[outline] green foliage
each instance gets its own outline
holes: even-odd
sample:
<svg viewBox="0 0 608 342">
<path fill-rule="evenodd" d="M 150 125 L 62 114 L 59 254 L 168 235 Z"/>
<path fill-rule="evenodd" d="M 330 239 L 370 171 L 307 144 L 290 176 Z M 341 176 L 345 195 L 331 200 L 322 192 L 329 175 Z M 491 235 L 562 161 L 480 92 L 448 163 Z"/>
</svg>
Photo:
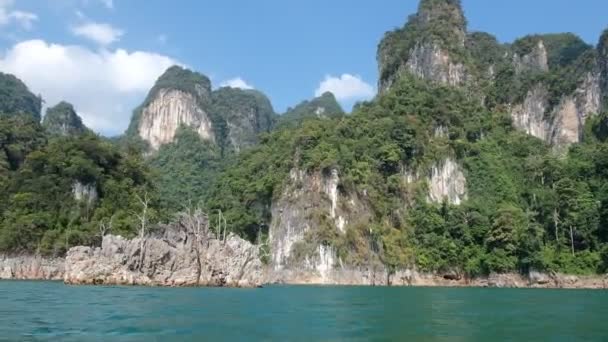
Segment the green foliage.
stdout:
<svg viewBox="0 0 608 342">
<path fill-rule="evenodd" d="M 412 78 L 404 77 L 374 102 L 361 104 L 352 115 L 336 120 L 308 119 L 297 127 L 285 127 L 266 136 L 258 147 L 244 153 L 219 176 L 207 201 L 208 207 L 223 210 L 233 223 L 232 230 L 253 238 L 258 231 L 267 229 L 270 222 L 270 206 L 288 181 L 290 169 L 326 173 L 333 169 L 339 170 L 342 191 L 359 194 L 373 213 L 369 222 L 349 225 L 345 234 L 338 234 L 333 222 L 321 213 L 310 219 L 318 224 L 295 250 L 295 254 L 303 258 L 321 244 L 335 246 L 342 261 L 356 265 L 368 265 L 378 259 L 391 270 L 416 265 L 420 270 L 464 273 L 473 276 L 497 272 L 525 272 L 534 269 L 586 274 L 601 270 L 608 231 L 608 148 L 602 141 L 603 116 L 590 120 L 587 143 L 575 146 L 565 158 L 557 158 L 544 142 L 514 130 L 508 115 L 484 109 L 462 89 L 434 85 Z M 403 169 L 416 170 L 425 175 L 430 166 L 449 156 L 457 159 L 466 171 L 468 200 L 460 206 L 427 203 L 424 182 L 404 183 Z M 573 229 L 574 256 L 571 250 L 570 225 Z M 443 133 L 437 134 L 438 126 Z"/>
<path fill-rule="evenodd" d="M 213 122 L 216 140 L 216 143 L 220 148 L 222 155 L 226 155 L 230 150 L 234 149 L 238 150 L 255 144 L 258 140 L 258 134 L 269 132 L 274 125 L 275 115 L 274 110 L 268 98 L 260 92 L 255 90 L 245 90 L 237 88 L 224 87 L 214 91 L 211 95 L 212 102 L 209 108 L 209 112 Z M 232 146 L 230 139 L 237 139 L 242 142 L 242 146 Z M 243 128 L 250 125 L 254 125 L 254 130 L 250 131 Z M 233 123 L 228 129 L 226 122 Z"/>
<path fill-rule="evenodd" d="M 0 252 L 39 252 L 45 254 L 61 255 L 71 246 L 82 244 L 90 245 L 99 242 L 98 224 L 113 217 L 113 233 L 128 236 L 134 232 L 136 226 L 133 220 L 133 212 L 139 210 L 136 195 L 148 191 L 153 194 L 149 173 L 138 154 L 132 155 L 120 153 L 115 146 L 89 132 L 78 136 L 57 136 L 47 139 L 46 134 L 39 123 L 18 117 L 0 118 L 0 149 L 6 156 L 0 184 L 2 188 L 0 210 Z M 89 190 L 79 200 L 75 194 L 78 183 Z"/>
<path fill-rule="evenodd" d="M 330 92 L 326 92 L 319 97 L 317 97 L 309 101 L 304 101 L 293 108 L 288 108 L 286 112 L 278 120 L 277 126 L 282 128 L 289 127 L 293 127 L 301 125 L 302 121 L 312 118 L 340 118 L 344 116 L 344 111 L 338 103 L 334 95 Z"/>
<path fill-rule="evenodd" d="M 76 113 L 73 106 L 66 102 L 61 102 L 53 107 L 47 109 L 47 111 L 43 121 L 43 125 L 47 132 L 57 135 L 72 135 L 84 133 L 87 129 L 82 122 L 81 118 Z"/>
<path fill-rule="evenodd" d="M 411 50 L 418 44 L 432 43 L 438 45 L 449 52 L 451 57 L 456 61 L 462 62 L 467 60 L 467 52 L 462 45 L 463 37 L 467 24 L 459 0 L 425 0 L 420 2 L 418 13 L 411 16 L 404 27 L 385 34 L 379 46 L 378 59 L 381 68 L 380 75 L 381 82 L 389 79 L 396 73 L 400 66 L 405 64 Z"/>
<path fill-rule="evenodd" d="M 40 121 L 42 103 L 41 98 L 31 93 L 25 84 L 20 80 L 11 74 L 0 73 L 0 116 L 26 115 L 32 118 L 36 121 Z"/>
<path fill-rule="evenodd" d="M 174 142 L 164 146 L 150 159 L 150 165 L 157 174 L 159 194 L 162 207 L 169 212 L 179 212 L 189 203 L 195 204 L 204 200 L 222 165 L 222 160 L 219 149 L 213 144 L 207 141 L 203 141 L 197 133 L 189 127 L 182 127 L 176 134 Z"/>
</svg>

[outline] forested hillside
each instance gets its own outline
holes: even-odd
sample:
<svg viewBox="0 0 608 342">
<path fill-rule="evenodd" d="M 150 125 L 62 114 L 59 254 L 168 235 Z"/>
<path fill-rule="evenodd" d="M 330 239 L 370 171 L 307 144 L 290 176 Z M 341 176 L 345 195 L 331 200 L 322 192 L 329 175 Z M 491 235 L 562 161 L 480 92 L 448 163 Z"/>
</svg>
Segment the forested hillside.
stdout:
<svg viewBox="0 0 608 342">
<path fill-rule="evenodd" d="M 384 267 L 390 271 L 408 269 L 471 277 L 495 273 L 541 271 L 581 274 L 608 272 L 608 114 L 605 109 L 608 92 L 608 30 L 594 47 L 573 34 L 532 34 L 505 45 L 486 32 L 470 32 L 459 0 L 422 0 L 417 13 L 402 27 L 386 33 L 378 47 L 379 93 L 373 101 L 357 104 L 352 113 L 346 115 L 331 93 L 303 102 L 277 117 L 268 98 L 258 91 L 227 88 L 213 90 L 208 77 L 176 66 L 161 76 L 141 106 L 136 109 L 126 136 L 113 142 L 95 135 L 83 126 L 73 107 L 65 102 L 49 110 L 42 125 L 40 121 L 40 98 L 30 93 L 22 82 L 9 75 L 0 74 L 0 252 L 62 255 L 71 245 L 99 243 L 100 234 L 111 226 L 112 233 L 130 236 L 137 231 L 146 198 L 150 199 L 146 219 L 150 226 L 170 220 L 186 206 L 200 205 L 215 223 L 219 212 L 226 220 L 228 230 L 261 244 L 267 264 L 278 271 L 293 269 L 323 272 L 333 269 Z"/>
</svg>

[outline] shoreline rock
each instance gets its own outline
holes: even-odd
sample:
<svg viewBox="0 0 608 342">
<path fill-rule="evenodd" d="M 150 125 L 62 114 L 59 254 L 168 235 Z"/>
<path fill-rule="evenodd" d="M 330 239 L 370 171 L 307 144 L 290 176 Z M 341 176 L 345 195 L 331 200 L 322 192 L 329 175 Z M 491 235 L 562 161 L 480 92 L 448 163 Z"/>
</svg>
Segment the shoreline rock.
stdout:
<svg viewBox="0 0 608 342">
<path fill-rule="evenodd" d="M 497 274 L 472 279 L 460 276 L 455 276 L 451 273 L 443 274 L 420 273 L 412 270 L 401 270 L 389 275 L 384 268 L 368 269 L 351 269 L 344 268 L 332 270 L 329 275 L 322 276 L 313 271 L 307 270 L 284 270 L 272 272 L 268 279 L 270 284 L 301 285 L 352 286 L 379 286 L 402 287 L 465 287 L 488 288 L 511 288 L 560 289 L 594 289 L 603 290 L 608 289 L 608 275 L 581 276 L 558 274 L 549 274 L 533 271 L 527 276 L 515 273 Z"/>
<path fill-rule="evenodd" d="M 0 255 L 0 280 L 63 280 L 65 267 L 65 261 L 61 258 L 46 258 L 39 256 L 26 255 L 20 256 L 10 256 Z"/>
<path fill-rule="evenodd" d="M 258 287 L 264 283 L 264 271 L 259 255 L 259 248 L 249 242 L 231 234 L 223 241 L 212 238 L 197 238 L 193 235 L 171 230 L 160 237 L 145 238 L 143 242 L 139 239 L 127 240 L 121 237 L 109 235 L 104 237 L 101 248 L 77 247 L 70 249 L 66 258 L 66 268 L 64 283 L 72 285 L 133 285 L 179 287 L 197 286 L 230 287 Z"/>
<path fill-rule="evenodd" d="M 146 239 L 147 246 L 142 269 L 138 270 L 140 239 L 128 240 L 115 236 L 106 236 L 102 248 L 76 247 L 71 249 L 66 259 L 35 256 L 0 256 L 0 280 L 45 280 L 62 281 L 69 285 L 130 285 L 173 287 L 239 287 L 250 288 L 264 285 L 355 286 L 430 287 L 526 288 L 547 289 L 608 289 L 608 275 L 579 276 L 562 274 L 550 274 L 534 271 L 527 276 L 513 273 L 498 274 L 477 278 L 455 277 L 453 273 L 439 274 L 420 273 L 412 270 L 399 270 L 389 276 L 383 267 L 350 269 L 346 268 L 333 269 L 322 275 L 311 269 L 292 269 L 272 270 L 260 262 L 258 247 L 231 234 L 224 243 L 213 238 L 201 246 L 200 260 L 201 264 L 200 273 L 192 241 L 183 240 L 177 244 L 168 239 L 160 238 Z"/>
</svg>

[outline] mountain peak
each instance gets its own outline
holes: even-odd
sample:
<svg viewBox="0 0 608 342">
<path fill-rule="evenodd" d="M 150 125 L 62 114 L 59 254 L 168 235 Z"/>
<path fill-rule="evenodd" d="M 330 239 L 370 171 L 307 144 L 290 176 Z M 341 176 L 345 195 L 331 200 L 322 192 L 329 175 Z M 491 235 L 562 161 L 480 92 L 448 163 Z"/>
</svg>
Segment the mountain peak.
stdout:
<svg viewBox="0 0 608 342">
<path fill-rule="evenodd" d="M 40 97 L 34 95 L 22 81 L 13 75 L 0 72 L 0 115 L 6 115 L 10 116 L 17 115 L 29 115 L 39 122 L 42 103 Z"/>
<path fill-rule="evenodd" d="M 87 130 L 81 119 L 77 114 L 72 104 L 63 101 L 55 106 L 47 109 L 46 114 L 43 121 L 43 125 L 49 133 L 66 136 L 71 135 L 75 135 L 83 133 Z"/>
<path fill-rule="evenodd" d="M 403 73 L 407 73 L 442 84 L 455 85 L 461 85 L 467 81 L 468 73 L 462 62 L 467 53 L 465 47 L 467 36 L 467 22 L 463 12 L 460 0 L 422 0 L 419 5 L 418 12 L 410 17 L 407 23 L 402 28 L 386 33 L 378 48 L 378 60 L 380 77 L 379 82 L 380 93 L 387 91 L 390 87 Z"/>
<path fill-rule="evenodd" d="M 208 77 L 202 74 L 177 65 L 174 65 L 167 69 L 157 80 L 151 92 L 152 93 L 161 89 L 169 89 L 180 90 L 191 93 L 198 96 L 204 96 L 211 92 L 211 83 Z"/>
</svg>

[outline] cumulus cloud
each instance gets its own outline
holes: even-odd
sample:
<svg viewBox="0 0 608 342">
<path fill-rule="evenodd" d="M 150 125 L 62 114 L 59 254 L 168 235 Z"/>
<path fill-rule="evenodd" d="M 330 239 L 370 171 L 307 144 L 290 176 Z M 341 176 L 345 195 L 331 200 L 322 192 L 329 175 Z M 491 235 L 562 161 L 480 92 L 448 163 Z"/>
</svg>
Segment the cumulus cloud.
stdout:
<svg viewBox="0 0 608 342">
<path fill-rule="evenodd" d="M 338 101 L 345 102 L 349 102 L 357 100 L 366 100 L 375 96 L 376 92 L 374 87 L 362 80 L 360 76 L 348 74 L 343 74 L 338 77 L 327 75 L 316 90 L 315 92 L 315 96 L 320 96 L 326 92 L 332 92 L 336 97 Z"/>
<path fill-rule="evenodd" d="M 227 87 L 245 89 L 245 90 L 250 89 L 254 89 L 254 87 L 239 77 L 237 77 L 220 83 L 220 87 Z"/>
<path fill-rule="evenodd" d="M 72 28 L 72 33 L 77 36 L 83 37 L 103 46 L 109 45 L 120 40 L 121 37 L 124 33 L 124 31 L 116 28 L 108 24 L 102 23 L 98 23 L 89 21 L 79 25 Z"/>
<path fill-rule="evenodd" d="M 122 49 L 93 51 L 85 47 L 53 44 L 40 40 L 30 40 L 15 44 L 0 57 L 0 71 L 14 74 L 25 82 L 34 93 L 41 94 L 47 105 L 53 105 L 63 100 L 73 103 L 87 126 L 103 134 L 112 135 L 122 133 L 128 125 L 132 111 L 143 99 L 158 77 L 169 67 L 178 63 L 169 57 L 153 53 L 138 51 L 130 52 Z"/>
<path fill-rule="evenodd" d="M 38 16 L 34 13 L 18 10 L 13 9 L 14 0 L 0 0 L 0 25 L 5 26 L 11 24 L 15 24 L 24 29 L 28 30 L 32 28 L 34 22 L 38 20 Z"/>
</svg>

